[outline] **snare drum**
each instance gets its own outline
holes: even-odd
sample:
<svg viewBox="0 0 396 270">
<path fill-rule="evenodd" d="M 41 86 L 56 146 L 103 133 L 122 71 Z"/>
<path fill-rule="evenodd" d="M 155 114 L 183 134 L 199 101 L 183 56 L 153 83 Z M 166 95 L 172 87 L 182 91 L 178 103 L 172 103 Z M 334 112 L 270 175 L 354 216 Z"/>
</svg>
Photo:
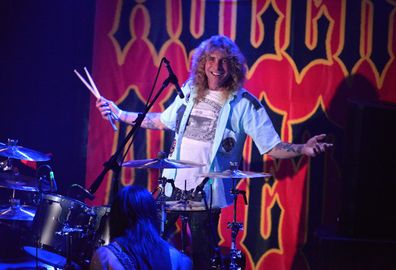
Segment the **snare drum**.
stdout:
<svg viewBox="0 0 396 270">
<path fill-rule="evenodd" d="M 91 226 L 95 215 L 90 207 L 79 201 L 61 195 L 51 194 L 44 194 L 42 198 L 33 221 L 33 232 L 35 236 L 35 241 L 38 246 L 24 246 L 25 251 L 45 262 L 56 267 L 63 268 L 66 264 L 66 257 L 68 253 L 67 244 L 69 243 L 70 259 L 74 261 L 79 261 L 82 253 L 81 242 L 85 237 Z"/>
</svg>

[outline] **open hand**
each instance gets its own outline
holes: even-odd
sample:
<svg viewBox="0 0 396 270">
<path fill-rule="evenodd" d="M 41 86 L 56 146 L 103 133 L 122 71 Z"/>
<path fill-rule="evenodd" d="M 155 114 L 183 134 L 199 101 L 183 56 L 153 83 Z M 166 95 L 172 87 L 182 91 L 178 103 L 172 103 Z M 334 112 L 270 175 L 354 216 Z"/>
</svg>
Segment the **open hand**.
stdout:
<svg viewBox="0 0 396 270">
<path fill-rule="evenodd" d="M 326 136 L 326 134 L 321 134 L 312 137 L 305 143 L 302 149 L 302 153 L 307 156 L 314 157 L 319 154 L 324 152 L 329 148 L 333 146 L 333 144 L 322 142 L 321 142 Z"/>
</svg>

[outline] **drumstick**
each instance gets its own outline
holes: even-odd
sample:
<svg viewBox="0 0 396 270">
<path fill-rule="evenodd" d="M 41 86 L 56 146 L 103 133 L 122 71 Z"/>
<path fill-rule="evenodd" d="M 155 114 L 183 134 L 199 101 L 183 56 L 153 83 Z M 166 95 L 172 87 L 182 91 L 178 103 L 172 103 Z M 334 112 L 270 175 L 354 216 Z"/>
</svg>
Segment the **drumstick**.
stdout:
<svg viewBox="0 0 396 270">
<path fill-rule="evenodd" d="M 97 95 L 100 99 L 100 95 L 101 96 L 98 89 L 89 72 L 86 67 L 84 67 L 84 71 L 85 71 L 88 78 L 90 82 L 92 88 L 95 93 L 96 91 L 96 97 Z M 115 125 L 113 121 L 113 118 L 117 120 L 118 120 L 118 116 L 117 118 L 114 113 L 110 110 L 110 114 L 108 115 L 108 119 L 110 122 L 115 132 L 116 130 L 117 132 L 117 127 Z"/>
<path fill-rule="evenodd" d="M 97 94 L 88 83 L 77 71 L 77 70 L 74 69 L 74 72 L 84 84 L 98 100 L 100 98 L 100 94 L 99 97 Z"/>
<path fill-rule="evenodd" d="M 96 94 L 95 96 L 99 96 L 100 98 L 100 94 L 96 86 L 96 84 L 95 84 L 86 67 L 84 67 L 84 71 L 85 71 L 90 82 L 92 88 Z"/>
<path fill-rule="evenodd" d="M 84 84 L 98 100 L 100 99 L 100 95 L 98 90 L 97 90 L 96 86 L 91 77 L 85 66 L 84 69 L 88 77 L 88 78 L 93 85 L 93 87 L 76 71 L 78 70 L 74 70 L 74 72 Z M 118 118 L 110 109 L 110 114 L 107 115 L 109 121 L 114 131 L 116 131 L 118 130 L 116 126 L 113 121 L 113 118 L 117 120 L 118 120 Z"/>
</svg>

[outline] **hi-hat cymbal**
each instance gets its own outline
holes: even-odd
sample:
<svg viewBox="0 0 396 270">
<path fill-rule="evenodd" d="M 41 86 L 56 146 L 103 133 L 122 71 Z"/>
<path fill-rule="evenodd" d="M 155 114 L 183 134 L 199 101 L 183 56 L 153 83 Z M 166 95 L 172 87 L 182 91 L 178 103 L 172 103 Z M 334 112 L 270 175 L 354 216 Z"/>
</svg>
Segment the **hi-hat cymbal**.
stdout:
<svg viewBox="0 0 396 270">
<path fill-rule="evenodd" d="M 143 169 L 144 168 L 156 169 L 175 168 L 175 169 L 188 168 L 201 167 L 205 166 L 205 164 L 195 163 L 195 162 L 179 160 L 175 160 L 164 158 L 165 159 L 159 158 L 154 159 L 136 160 L 128 161 L 122 164 L 123 167 L 130 167 Z"/>
<path fill-rule="evenodd" d="M 18 174 L 10 173 L 0 172 L 0 187 L 12 189 L 17 190 L 28 191 L 32 191 L 34 192 L 39 191 L 38 185 L 38 181 L 35 178 Z"/>
<path fill-rule="evenodd" d="M 196 175 L 196 176 L 201 177 L 220 178 L 232 178 L 236 179 L 251 178 L 263 178 L 261 177 L 267 178 L 271 177 L 271 174 L 266 173 L 254 172 L 235 170 L 225 170 L 227 171 L 219 172 L 212 172 L 204 173 Z"/>
<path fill-rule="evenodd" d="M 17 206 L 12 206 L 4 208 L 0 210 L 0 219 L 12 220 L 31 221 L 32 221 L 34 217 L 36 212 L 36 208 L 31 206 L 15 205 Z"/>
<path fill-rule="evenodd" d="M 8 145 L 1 143 L 0 144 L 0 156 L 16 159 L 22 160 L 35 161 L 46 161 L 51 160 L 49 156 L 43 153 L 27 148 L 21 146 L 13 145 Z"/>
</svg>

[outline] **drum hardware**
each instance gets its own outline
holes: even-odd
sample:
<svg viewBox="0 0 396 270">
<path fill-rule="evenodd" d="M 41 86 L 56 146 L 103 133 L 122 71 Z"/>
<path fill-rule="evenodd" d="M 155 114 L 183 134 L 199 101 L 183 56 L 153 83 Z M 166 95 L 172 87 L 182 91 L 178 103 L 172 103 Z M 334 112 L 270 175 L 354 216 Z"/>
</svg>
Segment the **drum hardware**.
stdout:
<svg viewBox="0 0 396 270">
<path fill-rule="evenodd" d="M 197 163 L 190 161 L 177 160 L 164 158 L 165 157 L 161 157 L 159 158 L 152 159 L 134 160 L 125 162 L 121 165 L 124 167 L 129 167 L 143 169 L 161 169 L 159 170 L 166 169 L 175 169 L 188 168 L 201 167 L 205 166 L 205 164 Z"/>
<path fill-rule="evenodd" d="M 165 194 L 164 196 L 164 200 L 162 204 L 161 203 L 162 221 L 161 228 L 162 232 L 161 232 L 163 237 L 164 235 L 164 227 L 166 220 L 166 214 L 167 212 L 171 213 L 175 213 L 179 215 L 180 215 L 181 225 L 180 236 L 181 242 L 181 246 L 180 251 L 183 253 L 187 252 L 186 251 L 186 239 L 187 233 L 188 215 L 191 211 L 181 210 L 168 210 L 170 209 L 165 210 L 165 207 L 166 209 L 168 205 L 166 205 Z M 186 187 L 186 182 L 185 184 L 185 188 L 182 192 L 182 194 L 180 200 L 175 203 L 178 205 L 177 209 L 181 208 L 182 209 L 187 209 L 189 204 L 189 201 L 187 196 Z"/>
<path fill-rule="evenodd" d="M 91 228 L 94 226 L 93 221 L 95 213 L 93 213 L 92 209 L 81 202 L 61 195 L 43 193 L 35 216 L 33 220 L 32 230 L 35 237 L 34 246 L 24 246 L 24 250 L 31 255 L 48 264 L 58 268 L 71 267 L 71 258 L 78 263 L 86 253 L 84 243 L 88 238 Z"/>
<path fill-rule="evenodd" d="M 234 179 L 255 178 L 263 178 L 261 177 L 267 178 L 272 176 L 271 174 L 258 172 L 241 171 L 237 169 L 233 170 L 234 169 L 231 169 L 220 172 L 213 172 L 197 174 L 196 176 L 201 177 L 218 178 L 223 179 L 227 178 Z M 232 162 L 230 163 L 234 163 L 236 162 Z"/>
<path fill-rule="evenodd" d="M 41 176 L 39 179 L 33 177 L 22 175 L 18 172 L 18 168 L 13 164 L 13 160 L 9 158 L 2 163 L 0 175 L 0 187 L 12 189 L 12 195 L 9 201 L 10 205 L 0 210 L 0 219 L 18 220 L 25 221 L 32 221 L 35 215 L 36 207 L 31 206 L 27 205 L 21 205 L 20 200 L 15 197 L 16 190 L 32 192 L 36 192 L 33 197 L 37 197 L 42 190 L 48 190 L 49 184 L 44 183 Z M 40 167 L 37 171 L 39 172 Z"/>
<path fill-rule="evenodd" d="M 57 185 L 52 168 L 49 165 L 45 164 L 38 167 L 36 172 L 36 176 L 39 180 L 38 181 L 38 190 L 40 193 L 43 192 L 56 193 L 58 189 L 57 190 Z"/>
<path fill-rule="evenodd" d="M 228 222 L 227 228 L 231 229 L 231 245 L 229 257 L 229 270 L 239 270 L 243 269 L 242 262 L 243 264 L 243 255 L 241 251 L 236 248 L 236 238 L 240 230 L 243 230 L 243 223 L 236 221 L 237 213 L 237 199 L 239 195 L 242 195 L 244 200 L 245 205 L 247 205 L 246 191 L 240 190 L 236 188 L 236 180 L 246 178 L 260 178 L 264 177 L 267 178 L 272 176 L 266 173 L 243 171 L 238 170 L 238 162 L 230 162 L 230 169 L 222 172 L 212 172 L 199 174 L 196 176 L 215 178 L 225 179 L 230 178 L 232 182 L 232 187 L 230 192 L 233 198 L 233 218 L 232 222 Z M 213 262 L 217 259 L 213 258 L 212 260 Z M 214 266 L 214 268 L 219 269 L 219 267 Z"/>
<path fill-rule="evenodd" d="M 160 177 L 159 181 L 158 179 L 159 185 L 158 190 L 159 188 L 160 192 L 157 198 L 157 203 L 158 201 L 160 206 L 161 212 L 161 222 L 160 233 L 161 237 L 164 237 L 165 226 L 166 220 L 166 210 L 165 212 L 166 204 L 165 186 L 168 182 L 169 183 L 173 186 L 171 187 L 174 188 L 174 180 L 165 178 L 166 177 Z"/>
<path fill-rule="evenodd" d="M 0 210 L 0 219 L 18 220 L 27 221 L 32 221 L 34 217 L 36 210 L 34 207 L 25 205 L 21 205 L 21 200 L 16 198 L 15 197 L 15 189 L 13 189 L 11 199 L 9 200 L 10 204 L 10 205 Z"/>
<path fill-rule="evenodd" d="M 61 231 L 56 232 L 56 234 L 63 236 L 67 236 L 65 237 L 66 245 L 66 260 L 65 264 L 63 268 L 65 270 L 73 270 L 77 268 L 73 262 L 72 261 L 72 249 L 73 245 L 72 244 L 72 240 L 73 234 L 77 235 L 78 234 L 84 233 L 84 229 L 76 227 L 70 227 L 67 223 L 62 229 Z"/>
<path fill-rule="evenodd" d="M 92 208 L 92 209 L 95 214 L 94 219 L 93 226 L 89 228 L 91 228 L 92 235 L 90 239 L 92 239 L 92 242 L 90 246 L 91 249 L 90 252 L 93 253 L 94 249 L 95 249 L 101 246 L 106 245 L 110 243 L 110 237 L 109 218 L 111 207 L 109 206 L 96 206 Z M 92 253 L 88 255 L 91 257 Z"/>
<path fill-rule="evenodd" d="M 35 208 L 31 206 L 21 205 L 20 203 L 20 199 L 16 199 L 15 196 L 15 190 L 13 190 L 13 194 L 12 197 L 9 202 L 10 202 L 10 206 L 5 208 L 5 209 L 0 210 L 0 219 L 12 220 L 27 221 L 32 221 L 35 215 L 36 210 Z"/>
<path fill-rule="evenodd" d="M 21 160 L 36 161 L 47 161 L 51 159 L 48 155 L 45 154 L 32 149 L 26 148 L 21 146 L 17 146 L 18 140 L 8 139 L 8 144 L 0 143 L 0 156 L 6 157 L 9 158 Z"/>
<path fill-rule="evenodd" d="M 39 186 L 38 182 L 35 178 L 27 176 L 22 175 L 18 173 L 10 172 L 0 172 L 0 187 L 16 190 L 27 191 L 35 192 L 39 191 Z"/>
<path fill-rule="evenodd" d="M 181 252 L 185 254 L 187 230 L 188 216 L 189 215 L 185 214 L 189 212 L 182 212 L 180 213 L 181 221 L 181 225 L 182 223 L 181 230 Z M 184 190 L 182 191 L 181 200 L 180 199 L 179 204 L 180 202 L 185 209 L 188 203 L 188 199 L 186 187 L 187 185 L 187 180 L 185 180 Z"/>
<path fill-rule="evenodd" d="M 78 184 L 72 184 L 69 188 L 67 193 L 68 195 L 69 196 L 81 201 L 82 201 L 85 199 L 93 200 L 95 197 L 94 195 L 85 188 Z"/>
<path fill-rule="evenodd" d="M 165 204 L 166 212 L 176 214 L 180 216 L 181 224 L 180 236 L 181 242 L 181 246 L 180 250 L 182 253 L 186 253 L 187 226 L 190 213 L 195 212 L 209 211 L 205 195 L 203 189 L 204 184 L 207 182 L 207 178 L 205 182 L 204 180 L 201 185 L 194 191 L 193 190 L 187 191 L 187 179 L 185 182 L 184 188 L 180 193 L 180 189 L 176 194 L 172 194 L 172 197 L 176 197 L 177 201 L 166 201 Z M 199 201 L 194 201 L 194 198 L 198 197 L 199 194 Z M 204 206 L 202 206 L 202 198 L 204 201 Z M 177 189 L 173 186 L 175 191 Z"/>
<path fill-rule="evenodd" d="M 243 223 L 238 222 L 236 221 L 237 209 L 236 204 L 237 206 L 237 201 L 238 195 L 242 195 L 244 200 L 245 205 L 247 205 L 246 191 L 241 190 L 234 188 L 236 187 L 235 178 L 232 178 L 232 183 L 233 181 L 231 193 L 233 197 L 233 220 L 232 222 L 228 222 L 227 227 L 231 229 L 231 237 L 230 260 L 230 265 L 229 269 L 232 270 L 238 270 L 242 269 L 240 265 L 238 265 L 238 261 L 241 261 L 242 257 L 242 255 L 241 251 L 236 249 L 236 238 L 240 230 L 243 230 Z"/>
<path fill-rule="evenodd" d="M 215 238 L 216 233 L 215 232 L 215 227 L 213 226 L 212 215 L 212 205 L 208 206 L 208 204 L 206 196 L 204 189 L 205 184 L 209 181 L 210 177 L 205 177 L 201 183 L 202 184 L 199 184 L 195 190 L 195 194 L 201 193 L 205 204 L 205 208 L 209 215 L 209 222 L 211 238 L 211 244 L 214 252 L 214 256 L 210 259 L 210 265 L 211 269 L 221 270 L 225 270 L 225 266 L 224 261 L 219 248 L 218 243 L 216 243 Z M 212 192 L 212 186 L 210 190 Z M 211 193 L 211 198 L 213 195 L 213 193 L 212 195 Z"/>
<path fill-rule="evenodd" d="M 157 158 L 153 159 L 136 160 L 125 162 L 121 165 L 124 167 L 129 167 L 141 169 L 159 169 L 159 175 L 162 175 L 162 171 L 167 168 L 180 169 L 184 168 L 201 167 L 206 165 L 189 161 L 174 160 L 166 158 L 166 153 L 162 151 L 157 153 Z M 170 179 L 166 179 L 165 177 L 160 177 L 158 181 L 159 185 L 153 192 L 152 195 L 158 190 L 160 191 L 157 200 L 161 210 L 161 223 L 160 234 L 163 238 L 166 219 L 166 202 L 165 187 L 167 183 L 170 183 L 173 190 L 175 188 L 174 184 L 174 180 Z"/>
</svg>

